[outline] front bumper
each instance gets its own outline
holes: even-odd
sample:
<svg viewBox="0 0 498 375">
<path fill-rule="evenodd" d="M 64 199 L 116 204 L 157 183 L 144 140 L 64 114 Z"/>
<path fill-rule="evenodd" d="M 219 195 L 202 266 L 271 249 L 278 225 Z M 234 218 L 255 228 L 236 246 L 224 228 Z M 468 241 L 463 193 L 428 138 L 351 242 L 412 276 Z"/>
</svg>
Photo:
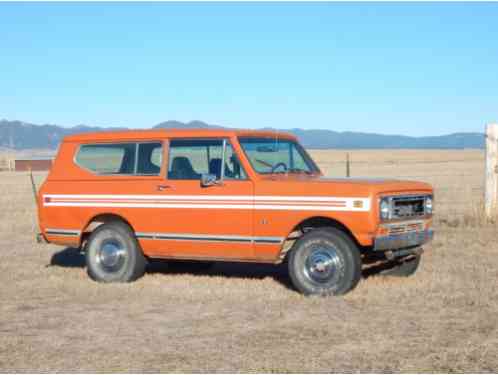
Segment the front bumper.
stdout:
<svg viewBox="0 0 498 375">
<path fill-rule="evenodd" d="M 408 248 L 413 247 L 420 246 L 432 240 L 434 235 L 433 229 L 427 229 L 422 231 L 405 233 L 401 234 L 391 235 L 376 237 L 374 243 L 374 250 L 377 251 L 392 250 Z"/>
</svg>

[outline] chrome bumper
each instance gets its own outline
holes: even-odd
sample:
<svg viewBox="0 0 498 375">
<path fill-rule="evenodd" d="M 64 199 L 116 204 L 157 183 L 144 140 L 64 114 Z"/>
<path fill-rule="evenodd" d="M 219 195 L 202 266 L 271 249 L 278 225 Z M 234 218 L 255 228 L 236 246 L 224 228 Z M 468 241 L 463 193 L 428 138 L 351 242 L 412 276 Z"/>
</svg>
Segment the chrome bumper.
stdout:
<svg viewBox="0 0 498 375">
<path fill-rule="evenodd" d="M 432 229 L 429 229 L 419 232 L 403 233 L 405 234 L 383 236 L 375 238 L 374 245 L 374 251 L 392 250 L 419 246 L 425 244 L 433 239 L 434 233 Z"/>
</svg>

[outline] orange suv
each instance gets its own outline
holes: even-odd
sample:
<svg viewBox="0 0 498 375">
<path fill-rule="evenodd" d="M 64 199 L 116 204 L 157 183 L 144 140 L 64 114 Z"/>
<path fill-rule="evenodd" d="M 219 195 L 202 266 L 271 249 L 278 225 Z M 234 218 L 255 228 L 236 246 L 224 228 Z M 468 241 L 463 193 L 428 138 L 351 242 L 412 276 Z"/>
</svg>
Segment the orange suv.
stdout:
<svg viewBox="0 0 498 375">
<path fill-rule="evenodd" d="M 393 264 L 388 273 L 401 276 L 413 275 L 419 264 L 423 245 L 432 238 L 433 188 L 422 182 L 373 179 L 326 178 L 294 136 L 279 132 L 240 130 L 182 130 L 178 129 L 90 133 L 70 136 L 64 139 L 49 175 L 40 189 L 38 199 L 40 233 L 38 240 L 82 249 L 85 253 L 88 275 L 95 280 L 105 282 L 128 282 L 143 276 L 148 258 L 197 261 L 205 265 L 215 261 L 235 261 L 278 264 L 286 262 L 293 285 L 303 294 L 340 295 L 352 290 L 360 279 L 363 264 Z"/>
</svg>

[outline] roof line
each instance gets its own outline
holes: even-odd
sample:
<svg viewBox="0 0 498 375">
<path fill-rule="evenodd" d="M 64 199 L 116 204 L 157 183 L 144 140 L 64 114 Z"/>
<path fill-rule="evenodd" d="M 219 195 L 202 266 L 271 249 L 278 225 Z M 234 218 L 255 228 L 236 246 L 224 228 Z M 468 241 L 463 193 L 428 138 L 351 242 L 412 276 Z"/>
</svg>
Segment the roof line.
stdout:
<svg viewBox="0 0 498 375">
<path fill-rule="evenodd" d="M 130 130 L 104 131 L 73 134 L 64 137 L 64 141 L 74 141 L 96 139 L 109 139 L 122 137 L 127 139 L 136 138 L 150 138 L 156 136 L 167 136 L 165 135 L 188 137 L 225 136 L 247 135 L 248 136 L 267 136 L 272 137 L 276 136 L 286 138 L 296 138 L 293 134 L 286 132 L 267 130 L 237 129 L 215 128 L 216 129 L 193 128 L 194 129 L 173 128 L 169 129 L 150 129 Z"/>
</svg>

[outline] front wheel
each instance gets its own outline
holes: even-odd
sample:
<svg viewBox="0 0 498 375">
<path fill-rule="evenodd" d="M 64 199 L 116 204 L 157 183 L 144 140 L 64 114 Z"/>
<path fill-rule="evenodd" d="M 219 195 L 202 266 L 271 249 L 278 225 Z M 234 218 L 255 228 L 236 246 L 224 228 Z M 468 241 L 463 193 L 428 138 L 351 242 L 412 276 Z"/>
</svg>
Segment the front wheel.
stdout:
<svg viewBox="0 0 498 375">
<path fill-rule="evenodd" d="M 101 282 L 127 282 L 135 280 L 142 276 L 145 272 L 146 260 L 135 237 L 130 229 L 126 224 L 119 222 L 111 222 L 100 226 L 91 234 L 86 247 L 86 255 L 87 273 L 93 280 Z"/>
<path fill-rule="evenodd" d="M 354 288 L 361 278 L 361 257 L 357 247 L 347 234 L 335 228 L 313 230 L 302 236 L 294 245 L 290 253 L 288 264 L 289 274 L 293 284 L 297 290 L 306 295 L 341 295 L 345 294 Z"/>
</svg>

